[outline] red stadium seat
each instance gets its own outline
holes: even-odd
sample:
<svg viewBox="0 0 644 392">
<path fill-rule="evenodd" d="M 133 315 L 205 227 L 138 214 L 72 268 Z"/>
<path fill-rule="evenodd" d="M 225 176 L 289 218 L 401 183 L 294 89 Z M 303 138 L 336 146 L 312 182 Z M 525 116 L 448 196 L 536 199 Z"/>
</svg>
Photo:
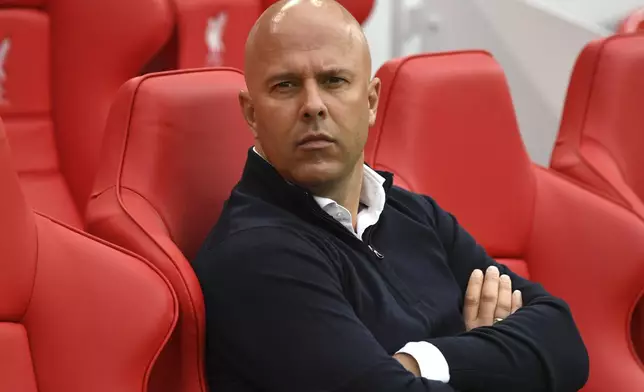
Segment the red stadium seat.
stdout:
<svg viewBox="0 0 644 392">
<path fill-rule="evenodd" d="M 636 10 L 623 20 L 618 29 L 618 34 L 624 34 L 633 33 L 641 31 L 644 31 L 644 8 Z"/>
<path fill-rule="evenodd" d="M 578 59 L 571 78 L 558 137 L 551 159 L 551 168 L 589 187 L 594 191 L 623 205 L 644 219 L 644 34 L 632 35 L 620 35 L 592 42 L 585 47 Z"/>
<path fill-rule="evenodd" d="M 641 113 L 644 100 L 644 34 L 633 35 L 619 35 L 595 41 L 587 45 L 579 56 L 571 78 L 558 137 L 551 159 L 551 168 L 602 196 L 622 205 L 644 219 L 644 118 Z M 640 357 L 644 359 L 644 301 L 636 309 L 633 326 L 635 343 Z"/>
<path fill-rule="evenodd" d="M 341 4 L 350 12 L 359 23 L 364 24 L 367 20 L 371 13 L 373 9 L 375 4 L 375 0 L 336 0 Z M 277 2 L 279 0 L 262 0 L 263 5 L 263 9 L 267 9 L 271 5 Z"/>
<path fill-rule="evenodd" d="M 261 0 L 170 0 L 175 11 L 175 28 L 174 33 L 166 43 L 164 47 L 145 69 L 144 72 L 157 72 L 178 69 L 224 66 L 242 69 L 244 65 L 244 52 L 245 42 L 252 27 L 261 13 Z"/>
<path fill-rule="evenodd" d="M 148 75 L 129 81 L 119 93 L 109 117 L 100 169 L 87 213 L 87 231 L 144 256 L 156 265 L 171 281 L 179 297 L 181 314 L 177 331 L 161 360 L 163 364 L 153 379 L 154 391 L 177 391 L 188 392 L 205 390 L 203 355 L 205 340 L 205 316 L 201 289 L 189 262 L 194 256 L 215 222 L 232 188 L 240 177 L 249 147 L 253 144 L 252 135 L 242 117 L 238 102 L 238 93 L 245 85 L 241 71 L 223 68 L 180 71 Z"/>
<path fill-rule="evenodd" d="M 178 9 L 177 20 L 178 36 L 179 40 L 178 65 L 179 69 L 202 67 L 228 66 L 243 69 L 244 65 L 244 50 L 245 42 L 250 31 L 261 11 L 259 0 L 174 0 Z"/>
<path fill-rule="evenodd" d="M 83 210 L 91 188 L 98 157 L 104 124 L 113 95 L 126 80 L 136 75 L 168 38 L 172 30 L 172 15 L 169 5 L 155 0 L 104 0 L 96 1 L 74 0 L 8 0 L 0 6 L 0 115 L 4 118 L 14 157 L 14 163 L 30 206 L 76 227 L 81 227 Z"/>
<path fill-rule="evenodd" d="M 371 133 L 368 145 L 369 162 L 374 168 L 394 171 L 398 184 L 414 191 L 431 195 L 457 218 L 497 260 L 541 283 L 554 294 L 564 298 L 570 305 L 590 354 L 590 377 L 584 392 L 632 392 L 644 390 L 644 370 L 635 353 L 629 330 L 632 314 L 644 287 L 644 223 L 625 209 L 577 186 L 546 169 L 538 167 L 530 161 L 521 140 L 510 95 L 502 69 L 486 52 L 461 52 L 414 56 L 389 62 L 377 72 L 383 83 L 378 121 Z"/>
<path fill-rule="evenodd" d="M 168 281 L 146 261 L 32 211 L 25 202 L 16 173 L 13 169 L 4 129 L 0 129 L 0 390 L 10 392 L 61 391 L 70 392 L 146 392 L 151 369 L 174 328 L 178 315 L 177 300 Z"/>
</svg>

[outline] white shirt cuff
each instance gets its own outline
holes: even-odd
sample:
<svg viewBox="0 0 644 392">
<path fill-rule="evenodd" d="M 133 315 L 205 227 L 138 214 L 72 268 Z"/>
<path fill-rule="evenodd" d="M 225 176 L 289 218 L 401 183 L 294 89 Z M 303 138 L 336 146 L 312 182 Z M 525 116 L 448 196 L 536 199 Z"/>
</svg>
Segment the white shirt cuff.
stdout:
<svg viewBox="0 0 644 392">
<path fill-rule="evenodd" d="M 401 349 L 396 353 L 403 353 L 412 356 L 418 364 L 422 377 L 430 380 L 448 383 L 450 379 L 449 366 L 444 356 L 437 347 L 428 342 L 421 341 L 419 342 L 409 342 Z"/>
</svg>

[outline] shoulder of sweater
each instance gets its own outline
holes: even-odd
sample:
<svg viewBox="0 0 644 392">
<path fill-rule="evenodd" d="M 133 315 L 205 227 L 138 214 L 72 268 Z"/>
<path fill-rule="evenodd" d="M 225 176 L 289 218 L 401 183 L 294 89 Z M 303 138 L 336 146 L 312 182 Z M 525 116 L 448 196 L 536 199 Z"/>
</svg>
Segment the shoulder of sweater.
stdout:
<svg viewBox="0 0 644 392">
<path fill-rule="evenodd" d="M 429 196 L 413 192 L 397 186 L 393 186 L 390 190 L 387 196 L 387 204 L 391 207 L 413 218 L 421 219 L 423 222 L 432 224 L 435 221 L 437 209 L 440 208 L 434 199 Z"/>
<path fill-rule="evenodd" d="M 321 271 L 333 276 L 339 276 L 339 262 L 334 256 L 330 246 L 320 238 L 292 227 L 269 225 L 257 225 L 227 234 L 224 238 L 220 238 L 201 252 L 193 264 L 198 275 L 205 277 L 215 274 L 232 279 L 249 274 L 260 275 L 267 271 L 278 271 L 298 274 L 313 271 Z"/>
<path fill-rule="evenodd" d="M 328 250 L 328 245 L 323 236 L 303 228 L 304 225 L 296 225 L 285 222 L 256 222 L 251 225 L 244 225 L 220 234 L 215 241 L 211 243 L 209 247 L 212 254 L 223 253 L 232 257 L 246 257 L 260 253 L 264 256 L 286 252 L 301 251 L 317 257 L 324 257 Z"/>
</svg>

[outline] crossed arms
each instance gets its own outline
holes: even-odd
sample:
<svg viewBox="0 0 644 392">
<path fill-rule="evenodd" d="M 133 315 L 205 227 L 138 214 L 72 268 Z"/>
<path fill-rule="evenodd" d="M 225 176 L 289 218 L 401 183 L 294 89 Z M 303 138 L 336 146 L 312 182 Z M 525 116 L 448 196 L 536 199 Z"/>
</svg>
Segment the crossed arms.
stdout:
<svg viewBox="0 0 644 392">
<path fill-rule="evenodd" d="M 256 228 L 231 236 L 217 252 L 217 261 L 200 274 L 210 276 L 209 284 L 203 285 L 208 321 L 208 353 L 218 352 L 228 364 L 260 391 L 347 391 L 419 391 L 442 392 L 465 391 L 483 392 L 550 391 L 572 392 L 581 389 L 588 376 L 588 357 L 569 309 L 563 301 L 550 295 L 539 285 L 523 279 L 490 258 L 448 213 L 436 208 L 436 219 L 445 234 L 441 240 L 449 254 L 450 268 L 464 294 L 475 270 L 487 271 L 490 266 L 498 268 L 500 275 L 509 275 L 513 288 L 522 292 L 524 302 L 521 309 L 492 327 L 489 312 L 463 310 L 471 330 L 458 335 L 429 338 L 427 342 L 438 348 L 449 364 L 450 378 L 449 384 L 413 375 L 413 361 L 408 363 L 411 373 L 383 348 L 357 316 L 344 295 L 340 277 L 324 255 L 299 233 L 290 229 Z"/>
</svg>

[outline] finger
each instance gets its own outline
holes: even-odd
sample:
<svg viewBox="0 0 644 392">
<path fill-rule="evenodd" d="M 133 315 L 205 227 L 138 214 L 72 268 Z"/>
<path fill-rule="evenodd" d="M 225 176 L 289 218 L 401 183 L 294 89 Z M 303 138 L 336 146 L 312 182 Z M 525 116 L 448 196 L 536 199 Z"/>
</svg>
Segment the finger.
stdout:
<svg viewBox="0 0 644 392">
<path fill-rule="evenodd" d="M 521 291 L 517 290 L 512 293 L 512 297 L 511 314 L 514 314 L 517 310 L 523 306 L 522 295 Z"/>
<path fill-rule="evenodd" d="M 504 274 L 500 278 L 497 304 L 494 315 L 494 318 L 499 318 L 504 319 L 508 317 L 511 313 L 512 309 L 512 285 L 511 280 L 509 276 Z"/>
<path fill-rule="evenodd" d="M 496 267 L 492 266 L 487 269 L 482 289 L 478 315 L 478 321 L 480 325 L 492 325 L 497 304 L 499 288 L 499 271 Z"/>
<path fill-rule="evenodd" d="M 479 308 L 482 285 L 483 285 L 484 276 L 482 271 L 477 269 L 472 272 L 468 284 L 465 295 L 463 314 L 466 325 L 468 325 L 475 322 L 478 316 L 478 312 Z"/>
</svg>

